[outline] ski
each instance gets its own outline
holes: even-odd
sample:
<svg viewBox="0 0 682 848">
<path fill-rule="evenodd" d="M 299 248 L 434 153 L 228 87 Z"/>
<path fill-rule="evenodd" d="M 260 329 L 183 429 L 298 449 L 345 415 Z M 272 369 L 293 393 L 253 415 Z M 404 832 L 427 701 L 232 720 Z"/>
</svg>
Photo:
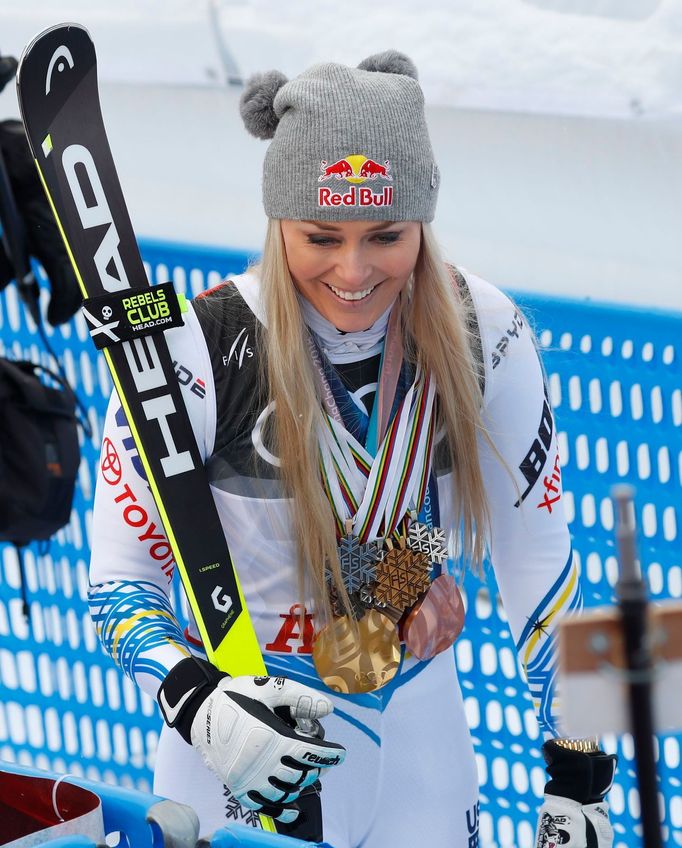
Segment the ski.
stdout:
<svg viewBox="0 0 682 848">
<path fill-rule="evenodd" d="M 40 176 L 85 298 L 106 304 L 98 310 L 109 323 L 90 313 L 91 334 L 113 334 L 112 305 L 128 290 L 151 290 L 160 298 L 162 288 L 148 282 L 107 139 L 99 100 L 96 53 L 88 31 L 78 24 L 63 24 L 41 32 L 24 50 L 17 75 L 17 89 L 22 119 Z M 218 516 L 163 331 L 124 340 L 119 336 L 102 349 L 132 432 L 210 662 L 231 675 L 266 675 L 266 668 Z M 272 820 L 261 816 L 264 829 L 275 831 Z M 166 287 L 165 299 L 169 302 L 175 297 Z"/>
</svg>

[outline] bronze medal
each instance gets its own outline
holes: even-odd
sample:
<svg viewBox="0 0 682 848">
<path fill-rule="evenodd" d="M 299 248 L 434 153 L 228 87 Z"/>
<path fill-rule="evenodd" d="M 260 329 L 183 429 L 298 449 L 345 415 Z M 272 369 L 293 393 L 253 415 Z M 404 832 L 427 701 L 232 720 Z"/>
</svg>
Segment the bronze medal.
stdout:
<svg viewBox="0 0 682 848">
<path fill-rule="evenodd" d="M 400 644 L 395 626 L 390 619 L 377 610 L 370 610 L 355 624 L 345 615 L 324 627 L 314 643 L 313 658 L 316 669 L 321 679 L 331 690 L 344 694 L 357 694 L 375 691 L 390 681 L 398 671 L 401 653 Z"/>
<path fill-rule="evenodd" d="M 408 614 L 402 629 L 402 636 L 406 646 L 419 660 L 427 660 L 450 647 L 455 641 L 463 629 L 465 613 L 462 598 L 456 580 L 450 574 L 444 574 L 435 579 L 424 596 Z"/>
<path fill-rule="evenodd" d="M 407 547 L 405 538 L 401 536 L 398 548 L 394 548 L 390 540 L 385 541 L 388 549 L 376 566 L 376 579 L 374 589 L 374 598 L 378 604 L 387 604 L 399 610 L 403 611 L 413 605 L 430 584 L 430 573 L 431 567 L 425 554 L 413 550 Z"/>
</svg>

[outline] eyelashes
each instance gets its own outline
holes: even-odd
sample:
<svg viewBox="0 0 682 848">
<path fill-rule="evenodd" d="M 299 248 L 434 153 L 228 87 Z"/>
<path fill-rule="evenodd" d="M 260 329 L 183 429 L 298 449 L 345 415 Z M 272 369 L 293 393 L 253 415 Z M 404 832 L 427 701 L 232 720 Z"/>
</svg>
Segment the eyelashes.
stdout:
<svg viewBox="0 0 682 848">
<path fill-rule="evenodd" d="M 384 233 L 378 234 L 375 238 L 382 244 L 392 244 L 396 242 L 400 239 L 401 234 L 396 231 L 391 231 Z"/>
<path fill-rule="evenodd" d="M 313 245 L 324 247 L 339 245 L 339 240 L 329 236 L 313 234 L 307 234 L 307 243 Z M 400 239 L 401 235 L 398 231 L 389 231 L 391 232 L 380 233 L 371 237 L 371 241 L 383 245 L 388 245 L 396 243 Z"/>
</svg>

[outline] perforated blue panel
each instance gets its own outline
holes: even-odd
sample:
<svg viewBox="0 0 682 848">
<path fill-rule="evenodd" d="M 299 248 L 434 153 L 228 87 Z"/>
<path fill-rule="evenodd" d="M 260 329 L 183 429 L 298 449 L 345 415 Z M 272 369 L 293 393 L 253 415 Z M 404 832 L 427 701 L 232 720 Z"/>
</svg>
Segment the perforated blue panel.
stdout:
<svg viewBox="0 0 682 848">
<path fill-rule="evenodd" d="M 586 606 L 613 603 L 617 575 L 613 508 L 608 494 L 613 483 L 626 481 L 635 484 L 640 553 L 654 601 L 682 597 L 682 546 L 680 539 L 682 476 L 682 315 L 579 302 L 514 293 L 539 336 L 556 416 L 562 462 L 565 507 L 582 569 Z M 528 814 L 528 789 L 539 797 L 546 779 L 539 750 L 540 741 L 529 697 L 516 674 L 513 646 L 490 572 L 485 588 L 468 579 L 468 600 L 474 601 L 475 613 L 456 649 L 472 732 L 476 739 L 482 789 L 481 844 L 487 846 L 496 838 L 502 846 L 532 845 L 533 816 Z M 631 833 L 641 835 L 632 741 L 629 735 L 620 740 L 605 738 L 605 747 L 621 756 L 616 784 L 610 794 L 616 848 L 632 845 Z M 680 735 L 659 736 L 659 775 L 667 845 L 682 845 L 682 819 Z M 527 738 L 535 740 L 529 756 Z"/>
<path fill-rule="evenodd" d="M 615 481 L 635 482 L 641 553 L 653 599 L 682 598 L 682 546 L 680 542 L 682 475 L 682 316 L 533 296 L 517 295 L 539 336 L 557 420 L 564 469 L 565 503 L 583 571 L 587 605 L 611 603 L 617 572 L 613 536 L 614 518 L 608 491 Z M 85 605 L 94 474 L 100 446 L 101 419 L 112 386 L 103 362 L 87 339 L 84 321 L 79 317 L 71 324 L 50 332 L 52 344 L 63 359 L 70 380 L 90 409 L 95 444 L 85 444 L 71 523 L 55 537 L 48 552 L 26 551 L 26 571 L 31 613 L 30 632 L 21 613 L 18 566 L 12 547 L 0 546 L 0 758 L 149 790 L 160 721 L 154 704 L 117 671 L 98 645 Z M 485 586 L 469 576 L 466 585 L 468 611 L 467 628 L 455 647 L 481 778 L 481 844 L 484 848 L 532 845 L 536 811 L 546 778 L 541 760 L 539 731 L 525 686 L 519 677 L 516 656 L 491 573 Z M 245 266 L 246 254 L 144 241 L 143 254 L 153 283 L 173 279 L 178 290 L 193 295 Z M 668 845 L 682 846 L 681 736 L 659 737 L 661 798 Z M 617 848 L 630 848 L 629 834 L 638 831 L 631 739 L 604 741 L 622 756 L 617 781 L 610 795 Z M 0 296 L 0 354 L 49 362 L 12 286 Z"/>
</svg>

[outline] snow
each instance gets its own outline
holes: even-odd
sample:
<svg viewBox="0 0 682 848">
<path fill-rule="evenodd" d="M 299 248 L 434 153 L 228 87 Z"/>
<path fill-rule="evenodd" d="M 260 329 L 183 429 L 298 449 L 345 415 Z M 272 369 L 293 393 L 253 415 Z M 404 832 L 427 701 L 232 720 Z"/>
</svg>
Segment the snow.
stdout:
<svg viewBox="0 0 682 848">
<path fill-rule="evenodd" d="M 64 0 L 55 18 L 54 4 L 45 0 L 22 0 L 19 9 L 3 11 L 2 51 L 18 54 L 28 39 L 41 28 L 69 19 L 87 25 L 99 47 L 103 81 L 217 85 L 225 78 L 224 56 L 231 55 L 241 77 L 274 66 L 291 76 L 317 61 L 352 62 L 390 46 L 408 53 L 417 64 L 429 103 L 439 105 L 603 115 L 656 114 L 682 111 L 682 6 L 679 0 L 395 0 L 376 0 L 346 5 L 334 0 L 216 0 L 198 3 L 191 0 L 165 0 L 162 15 L 157 0 L 120 0 L 116 3 Z"/>
<path fill-rule="evenodd" d="M 22 0 L 19 8 L 3 9 L 0 50 L 17 55 L 37 31 L 66 19 L 88 26 L 98 50 L 104 116 L 122 183 L 138 234 L 251 249 L 259 247 L 265 225 L 260 200 L 260 169 L 265 145 L 247 136 L 236 113 L 240 88 L 224 81 L 275 67 L 292 77 L 316 61 L 338 60 L 352 64 L 389 46 L 408 52 L 420 70 L 434 146 L 444 176 L 435 228 L 448 257 L 504 286 L 682 309 L 682 3 L 678 0 L 395 0 L 342 4 L 335 0 L 165 0 L 120 0 L 116 3 L 64 0 L 57 15 L 48 0 Z M 18 113 L 11 85 L 0 98 L 0 115 Z"/>
<path fill-rule="evenodd" d="M 350 64 L 388 45 L 404 51 L 416 61 L 427 97 L 433 105 L 617 115 L 644 112 L 679 111 L 682 106 L 682 5 L 678 1 L 618 0 L 532 0 L 394 0 L 347 6 L 335 0 L 305 0 L 284 4 L 274 0 L 256 0 L 224 7 L 220 17 L 223 32 L 239 65 L 247 72 L 261 69 L 266 44 L 271 65 L 292 76 L 314 62 L 333 60 Z M 551 7 L 574 9 L 590 7 L 602 7 L 602 16 L 560 13 Z M 628 5 L 652 12 L 643 20 L 625 18 Z"/>
</svg>

